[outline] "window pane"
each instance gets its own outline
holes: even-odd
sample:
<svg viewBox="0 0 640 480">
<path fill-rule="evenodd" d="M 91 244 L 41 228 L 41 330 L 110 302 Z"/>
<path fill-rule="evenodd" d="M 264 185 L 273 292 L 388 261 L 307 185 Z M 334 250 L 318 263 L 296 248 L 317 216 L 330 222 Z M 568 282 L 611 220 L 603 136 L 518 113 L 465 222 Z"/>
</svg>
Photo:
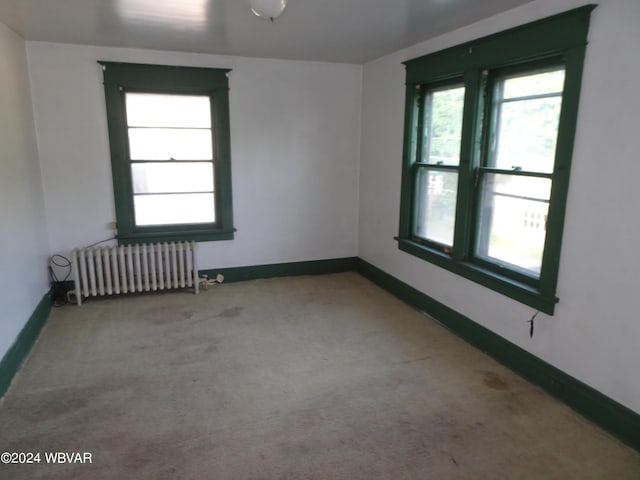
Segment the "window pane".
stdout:
<svg viewBox="0 0 640 480">
<path fill-rule="evenodd" d="M 495 167 L 505 169 L 511 169 L 516 168 L 521 170 L 552 173 L 554 165 L 561 100 L 560 96 L 548 98 L 509 102 L 500 104 L 499 123 L 497 127 L 497 145 L 495 159 Z"/>
<path fill-rule="evenodd" d="M 453 245 L 458 174 L 454 172 L 437 171 L 422 168 L 417 172 L 415 206 L 414 235 L 429 240 L 448 246 Z"/>
<path fill-rule="evenodd" d="M 564 69 L 556 69 L 558 70 L 544 72 L 531 75 L 527 75 L 514 77 L 504 80 L 504 88 L 503 98 L 508 99 L 518 97 L 552 93 L 560 93 L 563 91 L 564 79 L 565 74 Z"/>
<path fill-rule="evenodd" d="M 149 127 L 207 128 L 211 128 L 210 98 L 207 96 L 180 95 L 141 93 L 126 93 L 125 97 L 127 121 L 127 126 Z"/>
<path fill-rule="evenodd" d="M 129 128 L 129 143 L 131 160 L 212 160 L 212 148 L 211 129 L 174 129 L 152 128 Z"/>
<path fill-rule="evenodd" d="M 215 223 L 214 193 L 199 193 L 197 194 L 139 195 L 134 195 L 135 222 L 137 226 L 161 225 L 191 223 Z"/>
<path fill-rule="evenodd" d="M 564 79 L 564 69 L 555 70 L 502 79 L 497 85 L 498 96 L 495 107 L 495 142 L 493 146 L 492 166 L 503 169 L 515 169 L 551 173 L 554 167 L 558 128 Z"/>
<path fill-rule="evenodd" d="M 424 114 L 423 152 L 422 161 L 435 164 L 455 165 L 459 164 L 463 109 L 465 87 L 454 87 L 430 92 L 426 96 Z"/>
<path fill-rule="evenodd" d="M 160 193 L 183 192 L 213 192 L 213 163 L 174 163 L 132 163 L 133 193 Z"/>
<path fill-rule="evenodd" d="M 539 277 L 545 240 L 548 203 L 551 185 L 551 179 L 498 174 L 486 174 L 483 181 L 480 211 L 479 231 L 476 252 L 478 257 L 501 264 L 508 264 L 529 275 Z"/>
</svg>

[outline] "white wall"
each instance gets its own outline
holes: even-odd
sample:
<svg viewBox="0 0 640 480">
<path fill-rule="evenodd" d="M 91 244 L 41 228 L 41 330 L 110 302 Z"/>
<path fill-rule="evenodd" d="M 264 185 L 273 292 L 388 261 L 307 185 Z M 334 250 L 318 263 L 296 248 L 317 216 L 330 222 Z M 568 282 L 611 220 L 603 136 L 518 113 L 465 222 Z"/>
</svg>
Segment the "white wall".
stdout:
<svg viewBox="0 0 640 480">
<path fill-rule="evenodd" d="M 27 42 L 28 57 L 43 178 L 51 253 L 66 253 L 74 247 L 87 245 L 112 235 L 107 225 L 115 220 L 102 74 L 97 60 L 230 68 L 230 108 L 234 219 L 237 231 L 235 240 L 201 243 L 199 253 L 202 268 L 250 265 L 354 256 L 357 252 L 357 218 L 361 66 L 248 58 Z"/>
<path fill-rule="evenodd" d="M 47 262 L 48 251 L 41 181 L 34 130 L 25 45 L 24 40 L 0 22 L 0 233 L 0 360 L 4 356 L 48 289 Z"/>
<path fill-rule="evenodd" d="M 560 267 L 558 294 L 560 299 L 554 317 L 538 314 L 534 339 L 529 339 L 527 321 L 535 313 L 532 309 L 399 250 L 393 238 L 398 228 L 404 100 L 404 69 L 402 61 L 582 5 L 584 1 L 562 0 L 540 0 L 366 64 L 363 73 L 363 99 L 360 190 L 359 256 L 636 411 L 640 411 L 640 375 L 636 372 L 640 362 L 640 289 L 640 279 L 638 207 L 640 203 L 638 141 L 640 110 L 639 78 L 640 4 L 637 0 L 603 0 L 593 13 L 587 51 Z"/>
</svg>

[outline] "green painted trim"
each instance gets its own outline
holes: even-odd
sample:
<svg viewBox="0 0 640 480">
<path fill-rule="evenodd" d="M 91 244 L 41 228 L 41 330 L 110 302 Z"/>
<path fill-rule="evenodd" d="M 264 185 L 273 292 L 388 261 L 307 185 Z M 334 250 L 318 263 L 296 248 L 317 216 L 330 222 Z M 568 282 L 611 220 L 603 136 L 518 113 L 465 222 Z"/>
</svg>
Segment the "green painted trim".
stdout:
<svg viewBox="0 0 640 480">
<path fill-rule="evenodd" d="M 589 26 L 590 14 L 597 5 L 590 4 L 480 38 L 404 62 L 407 67 L 407 84 L 434 82 L 457 75 L 461 72 L 476 69 L 494 68 L 548 57 L 575 47 L 584 47 Z"/>
<path fill-rule="evenodd" d="M 50 295 L 47 293 L 43 297 L 26 323 L 17 337 L 14 343 L 6 353 L 0 362 L 0 398 L 6 393 L 13 378 L 28 355 L 48 317 L 50 313 L 52 304 Z"/>
<path fill-rule="evenodd" d="M 225 240 L 233 240 L 235 230 L 227 231 L 185 231 L 166 233 L 152 232 L 143 234 L 117 235 L 118 245 L 124 245 L 144 243 L 157 243 L 183 241 L 192 241 L 201 242 Z"/>
<path fill-rule="evenodd" d="M 542 387 L 548 392 L 632 447 L 640 451 L 640 415 L 610 398 L 473 321 L 407 284 L 358 257 L 356 270 L 365 277 L 413 307 L 427 314 L 466 341 L 491 356 L 496 360 L 531 382 Z"/>
<path fill-rule="evenodd" d="M 114 193 L 118 244 L 148 242 L 179 241 L 207 241 L 232 240 L 234 236 L 232 194 L 229 101 L 228 96 L 229 86 L 228 77 L 229 69 L 170 66 L 98 61 L 103 68 L 104 85 Z M 127 91 L 198 94 L 209 96 L 211 104 L 211 110 L 214 180 L 215 223 L 139 226 L 135 225 L 133 193 L 124 97 Z"/>
<path fill-rule="evenodd" d="M 206 275 L 213 279 L 218 274 L 222 274 L 225 278 L 224 282 L 229 283 L 256 279 L 302 275 L 312 275 L 338 273 L 355 270 L 357 265 L 358 257 L 348 257 L 344 258 L 285 263 L 238 267 L 226 267 L 218 269 L 208 269 L 199 271 L 200 275 Z"/>
<path fill-rule="evenodd" d="M 510 278 L 483 267 L 480 263 L 463 260 L 457 260 L 445 253 L 412 240 L 396 238 L 400 250 L 427 261 L 481 285 L 549 315 L 553 315 L 558 298 L 554 296 L 546 296 L 535 287 Z"/>
<path fill-rule="evenodd" d="M 407 61 L 404 137 L 398 241 L 400 250 L 432 263 L 552 316 L 557 302 L 556 292 L 570 171 L 577 120 L 582 73 L 591 11 L 596 5 L 587 5 L 569 11 Z M 477 256 L 475 245 L 480 242 L 479 213 L 482 203 L 482 175 L 488 166 L 488 148 L 492 135 L 492 83 L 496 76 L 509 72 L 525 72 L 552 65 L 565 67 L 565 81 L 558 127 L 555 161 L 547 218 L 545 242 L 539 278 L 533 278 L 500 262 L 490 262 Z M 418 135 L 419 120 L 422 116 L 422 99 L 425 90 L 458 79 L 464 77 L 465 95 L 453 247 L 445 252 L 441 246 L 413 237 L 416 165 L 422 161 Z"/>
</svg>

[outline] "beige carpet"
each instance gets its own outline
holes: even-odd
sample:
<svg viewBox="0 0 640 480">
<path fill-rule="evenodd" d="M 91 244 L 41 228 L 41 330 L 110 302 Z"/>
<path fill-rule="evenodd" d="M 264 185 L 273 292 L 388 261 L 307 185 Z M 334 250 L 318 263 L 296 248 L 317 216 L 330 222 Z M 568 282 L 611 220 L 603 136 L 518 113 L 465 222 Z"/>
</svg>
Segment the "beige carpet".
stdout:
<svg viewBox="0 0 640 480">
<path fill-rule="evenodd" d="M 14 465 L 0 465 L 1 479 L 395 479 L 640 479 L 640 455 L 577 414 L 357 274 L 347 274 L 285 278 L 218 285 L 196 296 L 185 292 L 90 301 L 81 307 L 72 306 L 55 309 L 32 353 L 0 406 L 0 451 L 15 452 L 90 452 L 92 464 L 48 464 Z"/>
</svg>

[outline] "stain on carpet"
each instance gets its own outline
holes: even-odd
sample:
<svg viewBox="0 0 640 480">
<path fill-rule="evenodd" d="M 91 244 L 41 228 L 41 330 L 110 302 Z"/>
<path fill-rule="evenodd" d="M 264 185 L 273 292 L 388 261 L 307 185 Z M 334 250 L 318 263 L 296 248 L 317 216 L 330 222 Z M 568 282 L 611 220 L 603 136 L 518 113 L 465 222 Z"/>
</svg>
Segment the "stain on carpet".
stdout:
<svg viewBox="0 0 640 480">
<path fill-rule="evenodd" d="M 194 310 L 178 306 L 166 305 L 164 306 L 151 308 L 143 311 L 141 317 L 153 324 L 160 325 L 180 321 L 188 320 L 192 318 L 194 314 Z"/>
<path fill-rule="evenodd" d="M 122 456 L 118 459 L 127 467 L 126 471 L 131 473 L 132 477 L 145 478 L 177 478 L 176 471 L 184 471 L 190 462 L 202 455 L 212 454 L 216 447 L 210 434 L 203 429 L 191 428 L 186 427 L 182 429 L 178 428 L 162 432 L 150 432 L 147 436 L 137 438 L 133 445 L 121 452 Z"/>
<path fill-rule="evenodd" d="M 221 318 L 231 318 L 239 316 L 242 311 L 245 308 L 240 306 L 234 306 L 236 307 L 227 308 L 223 310 L 223 311 L 216 315 L 216 317 Z"/>
<path fill-rule="evenodd" d="M 494 372 L 486 371 L 484 373 L 483 382 L 486 387 L 496 390 L 504 391 L 509 390 L 510 386 L 504 379 Z"/>
<path fill-rule="evenodd" d="M 124 396 L 128 397 L 136 394 L 143 380 L 137 376 L 121 376 L 123 377 L 101 378 L 98 383 L 80 386 L 67 386 L 24 395 L 14 402 L 7 402 L 6 409 L 15 410 L 15 414 L 31 422 L 52 421 L 59 416 L 70 416 L 77 417 L 87 411 L 95 418 L 108 417 L 114 412 L 105 412 L 103 408 L 114 406 L 110 400 Z"/>
</svg>

